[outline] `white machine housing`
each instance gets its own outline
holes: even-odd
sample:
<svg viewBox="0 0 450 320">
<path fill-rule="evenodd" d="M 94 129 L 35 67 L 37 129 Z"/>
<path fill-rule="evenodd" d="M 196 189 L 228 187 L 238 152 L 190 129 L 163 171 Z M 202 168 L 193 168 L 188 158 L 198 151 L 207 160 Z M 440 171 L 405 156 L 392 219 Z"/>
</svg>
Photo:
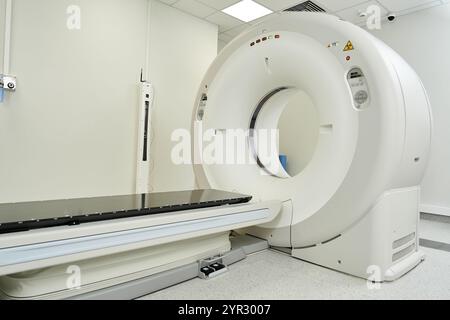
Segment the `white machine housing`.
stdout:
<svg viewBox="0 0 450 320">
<path fill-rule="evenodd" d="M 385 44 L 357 26 L 325 13 L 282 13 L 276 18 L 254 26 L 239 36 L 223 49 L 206 74 L 199 91 L 193 116 L 193 134 L 196 142 L 202 133 L 213 128 L 217 137 L 232 129 L 277 129 L 283 109 L 295 95 L 303 95 L 301 105 L 312 104 L 318 113 L 316 128 L 318 136 L 311 158 L 300 173 L 292 176 L 281 167 L 276 171 L 270 170 L 264 163 L 232 164 L 207 164 L 200 161 L 194 167 L 199 186 L 231 190 L 254 195 L 255 201 L 278 199 L 284 203 L 282 213 L 272 222 L 247 230 L 248 233 L 268 240 L 272 246 L 290 249 L 294 257 L 360 277 L 381 281 L 394 281 L 421 262 L 425 256 L 418 249 L 418 230 L 420 185 L 427 163 L 431 140 L 432 117 L 426 92 L 418 76 L 402 58 Z M 194 142 L 193 153 L 194 160 L 201 159 L 204 151 Z M 250 138 L 247 148 L 254 151 Z"/>
</svg>

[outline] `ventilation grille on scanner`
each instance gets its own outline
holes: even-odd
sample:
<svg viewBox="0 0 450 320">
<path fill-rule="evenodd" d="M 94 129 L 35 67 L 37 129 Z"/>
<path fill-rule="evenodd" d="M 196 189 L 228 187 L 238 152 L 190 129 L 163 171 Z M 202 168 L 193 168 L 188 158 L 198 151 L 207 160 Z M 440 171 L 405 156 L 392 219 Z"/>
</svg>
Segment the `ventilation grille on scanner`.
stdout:
<svg viewBox="0 0 450 320">
<path fill-rule="evenodd" d="M 322 8 L 318 5 L 311 1 L 308 1 L 301 3 L 285 10 L 284 11 L 304 12 L 326 12 L 326 10 Z"/>
<path fill-rule="evenodd" d="M 392 247 L 394 250 L 399 248 L 400 247 L 405 245 L 410 242 L 415 240 L 416 233 L 412 233 L 408 235 L 393 242 L 393 246 Z"/>
<path fill-rule="evenodd" d="M 394 251 L 394 253 L 392 257 L 392 261 L 395 262 L 405 257 L 411 253 L 416 249 L 416 233 L 412 233 L 408 235 L 397 240 L 393 242 L 392 247 Z"/>
</svg>

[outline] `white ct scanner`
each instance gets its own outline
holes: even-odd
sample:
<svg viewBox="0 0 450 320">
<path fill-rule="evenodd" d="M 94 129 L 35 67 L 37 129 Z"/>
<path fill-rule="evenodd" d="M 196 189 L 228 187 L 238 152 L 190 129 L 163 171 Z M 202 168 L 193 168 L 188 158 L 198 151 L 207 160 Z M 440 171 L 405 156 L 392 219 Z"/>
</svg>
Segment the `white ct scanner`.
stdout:
<svg viewBox="0 0 450 320">
<path fill-rule="evenodd" d="M 0 235 L 0 291 L 4 298 L 25 299 L 48 298 L 133 298 L 196 276 L 199 268 L 215 262 L 224 265 L 237 261 L 251 251 L 247 245 L 230 244 L 230 231 L 237 230 L 303 260 L 352 275 L 377 281 L 394 281 L 409 271 L 425 259 L 418 246 L 418 231 L 420 184 L 426 166 L 430 147 L 432 119 L 427 95 L 418 76 L 404 60 L 386 45 L 359 27 L 327 14 L 284 13 L 271 20 L 255 25 L 231 42 L 214 61 L 201 84 L 193 115 L 193 139 L 200 139 L 197 128 L 210 129 L 221 135 L 232 129 L 278 129 L 282 120 L 298 132 L 282 137 L 295 168 L 282 167 L 273 172 L 262 160 L 251 164 L 224 165 L 196 163 L 194 169 L 200 188 L 225 190 L 252 195 L 253 201 L 224 206 L 171 212 L 163 214 L 40 229 Z M 282 118 L 289 105 L 295 106 L 290 117 Z M 258 159 L 258 151 L 248 139 L 248 147 Z M 194 142 L 193 158 L 201 153 Z"/>
</svg>

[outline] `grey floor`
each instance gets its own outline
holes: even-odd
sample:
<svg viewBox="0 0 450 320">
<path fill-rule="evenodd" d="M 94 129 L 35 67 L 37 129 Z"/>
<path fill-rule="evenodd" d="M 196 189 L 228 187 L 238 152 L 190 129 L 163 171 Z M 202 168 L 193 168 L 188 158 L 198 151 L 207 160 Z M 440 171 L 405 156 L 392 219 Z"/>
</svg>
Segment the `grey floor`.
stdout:
<svg viewBox="0 0 450 320">
<path fill-rule="evenodd" d="M 426 260 L 411 272 L 395 282 L 382 284 L 377 288 L 369 288 L 365 280 L 346 275 L 298 260 L 276 251 L 268 250 L 252 255 L 240 262 L 231 266 L 229 272 L 217 278 L 208 281 L 196 279 L 184 283 L 141 298 L 146 300 L 157 299 L 197 299 L 201 300 L 222 299 L 338 299 L 450 299 L 450 252 L 443 250 L 421 247 L 427 256 Z M 450 223 L 427 219 L 421 221 L 421 237 L 431 241 L 450 243 Z"/>
</svg>

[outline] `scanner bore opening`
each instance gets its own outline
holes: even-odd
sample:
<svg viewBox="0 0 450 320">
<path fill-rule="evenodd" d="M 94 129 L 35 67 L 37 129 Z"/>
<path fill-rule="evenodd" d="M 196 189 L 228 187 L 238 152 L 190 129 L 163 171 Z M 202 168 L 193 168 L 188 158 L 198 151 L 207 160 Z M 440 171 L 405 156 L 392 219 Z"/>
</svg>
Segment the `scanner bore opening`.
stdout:
<svg viewBox="0 0 450 320">
<path fill-rule="evenodd" d="M 270 175 L 281 178 L 289 178 L 297 176 L 306 168 L 313 158 L 318 142 L 320 133 L 319 112 L 310 96 L 304 91 L 297 88 L 287 86 L 274 89 L 267 94 L 258 104 L 252 116 L 250 124 L 250 148 L 260 168 Z M 262 156 L 260 150 L 261 130 L 276 130 L 277 139 L 275 148 L 271 147 L 267 148 L 271 152 L 275 152 L 270 157 Z M 266 134 L 263 139 L 270 139 L 270 134 Z M 262 143 L 270 144 L 270 140 Z M 274 165 L 274 161 L 278 162 Z"/>
</svg>

